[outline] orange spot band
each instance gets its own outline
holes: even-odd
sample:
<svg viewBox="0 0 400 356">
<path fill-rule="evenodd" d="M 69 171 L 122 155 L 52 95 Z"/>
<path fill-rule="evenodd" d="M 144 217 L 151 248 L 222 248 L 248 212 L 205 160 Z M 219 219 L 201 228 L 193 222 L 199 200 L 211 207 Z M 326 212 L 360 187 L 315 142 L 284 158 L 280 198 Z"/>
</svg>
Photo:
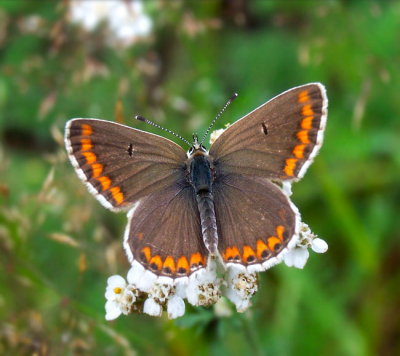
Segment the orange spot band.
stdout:
<svg viewBox="0 0 400 356">
<path fill-rule="evenodd" d="M 304 158 L 304 150 L 306 146 L 305 144 L 303 144 L 295 146 L 294 150 L 293 151 L 294 155 L 298 158 Z"/>
<path fill-rule="evenodd" d="M 255 253 L 251 247 L 249 246 L 244 246 L 243 251 L 243 258 L 244 262 L 248 263 L 247 262 L 247 260 L 250 258 L 248 257 L 254 256 L 255 258 Z"/>
<path fill-rule="evenodd" d="M 181 256 L 178 261 L 177 264 L 177 269 L 185 269 L 186 273 L 189 271 L 189 264 L 186 257 L 185 256 Z"/>
<path fill-rule="evenodd" d="M 308 91 L 306 90 L 307 91 L 303 91 L 299 93 L 298 98 L 298 102 L 300 103 L 304 103 L 309 101 L 310 99 L 308 95 Z"/>
<path fill-rule="evenodd" d="M 298 139 L 303 143 L 307 144 L 311 142 L 310 141 L 308 135 L 308 131 L 306 130 L 301 130 L 303 131 L 299 131 L 297 134 Z"/>
<path fill-rule="evenodd" d="M 90 125 L 86 124 L 82 124 L 82 136 L 88 136 L 92 134 L 93 132 L 92 127 Z"/>
<path fill-rule="evenodd" d="M 310 116 L 314 115 L 314 113 L 311 108 L 311 105 L 309 104 L 305 105 L 304 106 L 302 109 L 302 115 L 305 116 Z"/>
<path fill-rule="evenodd" d="M 283 233 L 285 229 L 284 226 L 280 225 L 277 228 L 277 233 L 278 237 L 282 242 L 283 240 Z"/>
<path fill-rule="evenodd" d="M 141 252 L 145 255 L 146 260 L 149 261 L 151 257 L 151 251 L 150 247 L 146 246 L 148 247 L 143 248 Z"/>
<path fill-rule="evenodd" d="M 110 189 L 111 192 L 113 197 L 117 203 L 117 204 L 121 204 L 122 203 L 124 198 L 123 194 L 120 190 L 120 188 L 121 187 L 117 186 Z"/>
<path fill-rule="evenodd" d="M 301 122 L 301 128 L 307 130 L 311 129 L 312 127 L 312 121 L 314 117 L 312 116 L 307 116 L 309 117 L 305 117 Z"/>
<path fill-rule="evenodd" d="M 203 266 L 205 265 L 204 260 L 205 259 L 201 256 L 200 252 L 198 252 L 196 253 L 191 255 L 190 262 L 190 266 L 202 264 Z"/>
<path fill-rule="evenodd" d="M 159 255 L 155 255 L 157 256 L 152 257 L 149 262 L 150 265 L 154 264 L 156 265 L 158 270 L 160 270 L 162 267 L 162 260 L 160 256 Z"/>
<path fill-rule="evenodd" d="M 86 160 L 86 163 L 89 164 L 94 164 L 92 163 L 96 162 L 96 155 L 94 153 L 90 152 L 82 152 L 82 155 L 85 156 Z"/>
<path fill-rule="evenodd" d="M 81 146 L 82 144 L 81 149 L 83 151 L 88 151 L 92 149 L 92 144 L 90 139 L 88 139 L 84 138 L 86 139 L 81 139 Z"/>
<path fill-rule="evenodd" d="M 276 245 L 281 243 L 282 242 L 279 238 L 275 237 L 269 237 L 268 240 L 268 246 L 270 250 L 275 251 L 275 247 Z"/>
<path fill-rule="evenodd" d="M 168 256 L 165 260 L 163 264 L 163 268 L 168 268 L 170 269 L 172 274 L 175 274 L 175 263 L 172 257 L 173 256 Z"/>
<path fill-rule="evenodd" d="M 96 179 L 102 184 L 102 189 L 105 190 L 109 189 L 110 185 L 111 185 L 111 181 L 108 177 L 104 176 L 100 177 Z"/>
<path fill-rule="evenodd" d="M 284 169 L 285 173 L 289 176 L 293 176 L 294 174 L 294 170 L 296 166 L 297 159 L 291 158 L 293 159 L 286 159 L 286 165 Z"/>
<path fill-rule="evenodd" d="M 257 251 L 257 255 L 258 259 L 262 260 L 262 254 L 264 250 L 268 249 L 268 247 L 262 240 L 258 240 L 257 243 L 256 247 Z"/>
<path fill-rule="evenodd" d="M 228 247 L 223 255 L 224 258 L 227 262 L 229 259 L 233 259 L 240 258 L 240 253 L 237 247 L 235 246 L 231 247 L 233 248 L 229 247 Z"/>
<path fill-rule="evenodd" d="M 93 163 L 92 166 L 92 178 L 96 178 L 99 177 L 103 170 L 103 165 L 99 163 Z"/>
</svg>

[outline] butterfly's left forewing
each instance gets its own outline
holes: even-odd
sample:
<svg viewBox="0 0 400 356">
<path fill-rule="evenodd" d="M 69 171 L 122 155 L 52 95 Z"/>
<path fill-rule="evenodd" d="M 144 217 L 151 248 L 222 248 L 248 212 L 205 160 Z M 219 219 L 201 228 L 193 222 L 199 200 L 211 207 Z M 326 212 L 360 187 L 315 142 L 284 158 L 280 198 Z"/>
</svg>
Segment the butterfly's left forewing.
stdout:
<svg viewBox="0 0 400 356">
<path fill-rule="evenodd" d="M 321 147 L 326 123 L 327 111 L 327 100 L 324 86 L 319 83 L 315 83 L 293 88 L 279 95 L 253 111 L 226 129 L 210 148 L 210 154 L 213 158 L 215 169 L 221 172 L 261 177 L 276 180 L 297 180 L 302 177 Z"/>
</svg>

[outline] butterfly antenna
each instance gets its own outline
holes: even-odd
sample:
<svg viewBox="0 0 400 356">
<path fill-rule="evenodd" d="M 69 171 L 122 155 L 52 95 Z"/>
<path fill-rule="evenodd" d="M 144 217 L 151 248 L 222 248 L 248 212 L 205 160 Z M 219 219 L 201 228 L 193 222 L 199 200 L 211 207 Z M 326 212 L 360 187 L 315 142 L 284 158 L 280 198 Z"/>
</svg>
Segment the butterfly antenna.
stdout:
<svg viewBox="0 0 400 356">
<path fill-rule="evenodd" d="M 200 145 L 202 145 L 209 132 L 211 128 L 214 124 L 216 121 L 221 115 L 225 110 L 238 95 L 236 92 L 235 94 L 231 96 L 226 104 L 220 112 L 212 122 L 208 128 L 202 140 Z"/>
<path fill-rule="evenodd" d="M 193 146 L 185 139 L 181 136 L 177 134 L 170 130 L 164 128 L 159 125 L 154 123 L 149 120 L 146 119 L 141 116 L 135 116 L 135 119 L 152 125 L 173 135 L 179 138 L 185 142 L 191 147 Z"/>
</svg>

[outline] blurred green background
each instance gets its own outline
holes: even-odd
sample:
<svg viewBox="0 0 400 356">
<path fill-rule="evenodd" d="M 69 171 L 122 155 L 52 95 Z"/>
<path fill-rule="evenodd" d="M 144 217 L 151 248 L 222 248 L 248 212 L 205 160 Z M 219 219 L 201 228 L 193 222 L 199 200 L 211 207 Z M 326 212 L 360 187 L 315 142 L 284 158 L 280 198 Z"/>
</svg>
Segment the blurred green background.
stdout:
<svg viewBox="0 0 400 356">
<path fill-rule="evenodd" d="M 143 354 L 168 355 L 400 355 L 400 349 L 400 99 L 400 2 L 340 1 L 143 1 L 142 7 L 124 2 L 130 21 L 107 20 L 115 14 L 101 6 L 94 10 L 78 8 L 83 4 L 70 2 L 1 0 L 0 8 L 0 353 L 8 355 Z M 215 128 L 231 123 L 279 93 L 292 87 L 314 81 L 322 82 L 326 87 L 329 100 L 328 122 L 322 150 L 302 181 L 294 185 L 292 199 L 313 231 L 330 244 L 328 252 L 322 255 L 312 253 L 303 271 L 282 264 L 262 274 L 260 291 L 253 299 L 253 307 L 243 314 L 220 315 L 213 309 L 187 307 L 185 316 L 175 321 L 140 315 L 122 316 L 110 323 L 104 320 L 104 294 L 107 277 L 117 273 L 125 277 L 129 267 L 121 244 L 126 220 L 125 214 L 114 214 L 101 207 L 76 176 L 63 148 L 63 131 L 66 120 L 76 117 L 92 117 L 122 122 L 128 125 L 160 134 L 159 130 L 133 119 L 135 115 L 141 115 L 190 139 L 192 132 L 204 133 L 208 125 L 235 91 L 240 95 L 221 117 Z"/>
</svg>

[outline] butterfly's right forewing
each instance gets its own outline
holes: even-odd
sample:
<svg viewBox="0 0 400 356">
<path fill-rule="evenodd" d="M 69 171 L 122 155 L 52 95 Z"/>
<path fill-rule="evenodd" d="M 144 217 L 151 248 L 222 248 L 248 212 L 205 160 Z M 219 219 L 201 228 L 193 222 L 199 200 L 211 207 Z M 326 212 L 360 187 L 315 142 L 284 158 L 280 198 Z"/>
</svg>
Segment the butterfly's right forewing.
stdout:
<svg viewBox="0 0 400 356">
<path fill-rule="evenodd" d="M 185 176 L 186 172 L 185 168 L 186 154 L 182 148 L 173 142 L 160 136 L 152 134 L 111 122 L 93 119 L 74 119 L 67 122 L 65 134 L 65 142 L 69 157 L 78 175 L 86 184 L 93 195 L 106 207 L 115 211 L 128 208 L 135 202 L 141 198 L 170 186 Z"/>
</svg>

